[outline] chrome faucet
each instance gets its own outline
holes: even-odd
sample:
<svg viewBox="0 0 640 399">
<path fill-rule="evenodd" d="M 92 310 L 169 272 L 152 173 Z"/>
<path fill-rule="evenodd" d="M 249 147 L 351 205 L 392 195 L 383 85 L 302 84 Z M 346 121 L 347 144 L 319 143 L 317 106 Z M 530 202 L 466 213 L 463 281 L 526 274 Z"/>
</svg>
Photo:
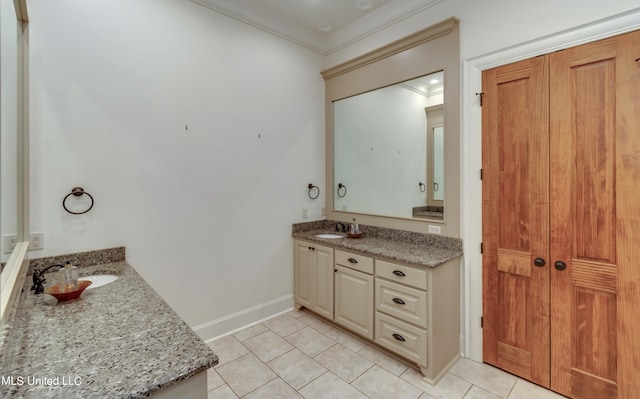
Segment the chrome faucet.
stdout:
<svg viewBox="0 0 640 399">
<path fill-rule="evenodd" d="M 340 222 L 339 221 L 336 225 L 335 230 L 338 232 L 346 232 L 348 231 L 346 225 L 344 223 Z"/>
<path fill-rule="evenodd" d="M 34 294 L 40 294 L 44 292 L 44 288 L 43 285 L 46 281 L 44 277 L 44 273 L 50 269 L 56 267 L 62 268 L 65 266 L 61 264 L 53 264 L 41 270 L 35 270 L 32 277 L 33 281 L 33 285 L 31 288 L 32 291 L 34 291 Z"/>
</svg>

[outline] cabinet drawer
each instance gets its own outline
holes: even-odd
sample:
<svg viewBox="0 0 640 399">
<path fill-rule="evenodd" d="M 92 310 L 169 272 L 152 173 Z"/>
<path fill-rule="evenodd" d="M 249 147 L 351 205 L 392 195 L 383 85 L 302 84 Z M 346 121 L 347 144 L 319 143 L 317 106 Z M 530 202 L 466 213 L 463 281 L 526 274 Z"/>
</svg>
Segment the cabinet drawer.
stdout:
<svg viewBox="0 0 640 399">
<path fill-rule="evenodd" d="M 420 290 L 377 278 L 375 282 L 375 294 L 376 310 L 383 312 L 387 314 L 424 328 L 427 328 L 427 297 L 425 291 Z"/>
<path fill-rule="evenodd" d="M 373 274 L 374 269 L 373 262 L 373 258 L 344 251 L 336 250 L 335 253 L 335 263 L 339 265 L 344 266 L 356 270 L 369 274 Z"/>
<path fill-rule="evenodd" d="M 427 367 L 427 331 L 408 324 L 376 311 L 375 322 L 375 341 L 380 345 L 422 366 Z"/>
<path fill-rule="evenodd" d="M 427 290 L 427 271 L 425 270 L 392 263 L 386 261 L 376 260 L 376 276 L 423 290 Z"/>
</svg>

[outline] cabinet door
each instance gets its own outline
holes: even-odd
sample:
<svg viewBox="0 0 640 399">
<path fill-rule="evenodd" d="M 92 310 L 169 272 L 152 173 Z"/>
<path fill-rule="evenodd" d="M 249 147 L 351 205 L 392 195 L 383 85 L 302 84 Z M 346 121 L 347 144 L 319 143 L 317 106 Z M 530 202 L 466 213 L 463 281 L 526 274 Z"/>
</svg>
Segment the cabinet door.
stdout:
<svg viewBox="0 0 640 399">
<path fill-rule="evenodd" d="M 638 196 L 640 184 L 640 96 L 640 60 L 640 31 L 550 54 L 551 162 L 551 301 L 551 388 L 570 397 L 607 399 L 640 397 L 640 383 L 637 375 L 640 356 L 640 339 L 637 330 L 639 322 L 638 257 L 640 208 Z"/>
<path fill-rule="evenodd" d="M 336 265 L 335 280 L 335 322 L 367 338 L 373 339 L 373 325 L 374 305 L 373 301 L 374 287 L 374 280 L 373 276 L 344 267 Z"/>
<path fill-rule="evenodd" d="M 311 244 L 296 240 L 294 243 L 295 247 L 294 260 L 294 295 L 295 301 L 298 306 L 304 306 L 308 308 L 312 308 L 314 285 L 314 269 Z"/>
<path fill-rule="evenodd" d="M 549 277 L 550 269 L 548 253 L 549 206 L 548 189 L 548 62 L 544 56 L 485 71 L 483 75 L 483 222 L 483 355 L 485 361 L 548 388 L 550 375 L 549 368 Z"/>
<path fill-rule="evenodd" d="M 333 319 L 334 309 L 334 262 L 333 249 L 314 245 L 312 252 L 314 263 L 314 285 L 313 289 L 314 293 L 311 309 L 317 313 L 329 319 Z"/>
</svg>

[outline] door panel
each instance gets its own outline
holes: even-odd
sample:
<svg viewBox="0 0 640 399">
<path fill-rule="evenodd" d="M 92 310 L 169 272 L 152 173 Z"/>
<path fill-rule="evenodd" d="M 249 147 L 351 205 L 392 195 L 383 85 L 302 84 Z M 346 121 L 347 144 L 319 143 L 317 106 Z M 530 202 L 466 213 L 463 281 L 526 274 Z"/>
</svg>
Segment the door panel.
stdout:
<svg viewBox="0 0 640 399">
<path fill-rule="evenodd" d="M 551 166 L 551 262 L 562 261 L 566 266 L 565 270 L 552 269 L 551 274 L 552 311 L 551 328 L 551 388 L 570 397 L 591 398 L 596 391 L 602 399 L 617 397 L 617 302 L 616 223 L 616 173 L 615 168 L 617 79 L 616 38 L 554 53 L 550 57 L 550 107 L 552 111 L 550 120 Z"/>
<path fill-rule="evenodd" d="M 640 184 L 640 60 L 640 30 L 620 37 L 617 53 L 617 72 L 622 83 L 618 88 L 618 98 L 616 118 L 617 133 L 616 160 L 616 180 L 617 246 L 616 251 L 618 270 L 617 276 L 618 288 L 618 315 L 617 334 L 619 351 L 618 356 L 618 398 L 640 398 L 640 378 L 638 374 L 640 367 L 640 269 L 639 265 L 640 253 L 640 202 L 638 195 Z"/>
<path fill-rule="evenodd" d="M 333 319 L 334 311 L 334 264 L 333 249 L 326 247 L 314 246 L 315 266 L 315 274 L 314 301 L 312 309 L 321 315 L 329 319 Z"/>
<path fill-rule="evenodd" d="M 548 65 L 544 56 L 483 72 L 484 103 L 483 108 L 483 250 L 484 361 L 522 376 L 544 386 L 549 386 L 549 295 L 548 234 Z M 542 267 L 533 266 L 536 258 L 545 259 L 547 264 Z"/>
</svg>

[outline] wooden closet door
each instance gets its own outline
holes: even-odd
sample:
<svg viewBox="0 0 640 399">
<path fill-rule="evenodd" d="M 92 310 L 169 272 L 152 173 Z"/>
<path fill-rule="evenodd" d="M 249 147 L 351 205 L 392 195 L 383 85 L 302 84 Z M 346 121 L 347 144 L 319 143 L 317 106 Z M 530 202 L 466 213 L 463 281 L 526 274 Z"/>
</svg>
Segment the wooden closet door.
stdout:
<svg viewBox="0 0 640 399">
<path fill-rule="evenodd" d="M 551 388 L 572 398 L 640 398 L 637 373 L 640 366 L 638 336 L 640 305 L 639 284 L 640 208 L 640 105 L 640 63 L 634 60 L 640 56 L 640 34 L 636 32 L 550 54 L 550 81 L 551 241 Z"/>
<path fill-rule="evenodd" d="M 483 72 L 483 320 L 483 345 L 484 361 L 547 387 L 550 375 L 549 279 L 550 267 L 548 253 L 549 221 L 548 156 L 549 147 L 548 114 L 548 63 L 545 56 L 532 59 Z"/>
</svg>

